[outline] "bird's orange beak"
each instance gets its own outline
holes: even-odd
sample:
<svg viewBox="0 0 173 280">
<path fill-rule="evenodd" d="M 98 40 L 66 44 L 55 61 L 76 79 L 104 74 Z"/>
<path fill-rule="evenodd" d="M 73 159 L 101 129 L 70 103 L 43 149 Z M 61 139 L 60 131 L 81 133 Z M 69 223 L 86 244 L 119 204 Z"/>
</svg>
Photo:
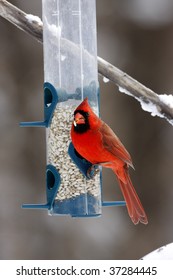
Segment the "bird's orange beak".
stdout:
<svg viewBox="0 0 173 280">
<path fill-rule="evenodd" d="M 83 115 L 79 113 L 76 113 L 74 117 L 74 126 L 77 126 L 77 124 L 85 124 L 85 119 Z"/>
</svg>

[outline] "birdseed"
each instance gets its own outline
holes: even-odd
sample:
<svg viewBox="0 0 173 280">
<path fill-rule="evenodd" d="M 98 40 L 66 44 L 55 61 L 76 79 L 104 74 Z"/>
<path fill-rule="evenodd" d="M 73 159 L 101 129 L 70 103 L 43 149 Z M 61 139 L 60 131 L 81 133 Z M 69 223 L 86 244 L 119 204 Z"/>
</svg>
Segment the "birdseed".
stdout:
<svg viewBox="0 0 173 280">
<path fill-rule="evenodd" d="M 83 194 L 89 194 L 95 197 L 100 197 L 100 174 L 98 173 L 91 179 L 87 179 L 73 162 L 70 157 L 68 153 L 68 148 L 71 141 L 70 134 L 71 127 L 73 119 L 73 113 L 76 108 L 79 104 L 76 100 L 69 100 L 64 102 L 58 103 L 54 111 L 50 127 L 46 129 L 47 145 L 47 163 L 53 165 L 57 169 L 59 173 L 61 178 L 61 183 L 57 195 L 55 199 L 62 201 L 66 199 L 74 198 Z"/>
</svg>

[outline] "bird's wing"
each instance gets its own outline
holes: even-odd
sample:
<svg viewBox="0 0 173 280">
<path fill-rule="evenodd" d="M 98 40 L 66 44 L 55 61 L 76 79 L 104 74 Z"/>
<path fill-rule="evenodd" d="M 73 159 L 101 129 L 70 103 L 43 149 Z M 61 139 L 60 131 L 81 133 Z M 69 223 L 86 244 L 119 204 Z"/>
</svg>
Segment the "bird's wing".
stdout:
<svg viewBox="0 0 173 280">
<path fill-rule="evenodd" d="M 100 132 L 102 137 L 102 143 L 105 149 L 106 149 L 112 154 L 116 157 L 120 159 L 132 167 L 134 167 L 133 166 L 130 154 L 127 151 L 119 139 L 112 130 L 107 124 L 103 122 L 100 128 Z"/>
</svg>

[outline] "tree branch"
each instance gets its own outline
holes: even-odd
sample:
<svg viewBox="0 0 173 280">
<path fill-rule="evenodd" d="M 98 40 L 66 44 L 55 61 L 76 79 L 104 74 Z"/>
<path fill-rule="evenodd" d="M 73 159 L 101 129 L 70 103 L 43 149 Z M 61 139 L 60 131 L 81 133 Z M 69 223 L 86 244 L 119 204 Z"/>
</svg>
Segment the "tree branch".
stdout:
<svg viewBox="0 0 173 280">
<path fill-rule="evenodd" d="M 169 96 L 170 98 L 169 102 L 165 102 L 165 99 L 163 95 L 159 95 L 154 92 L 137 81 L 122 71 L 101 58 L 98 56 L 98 73 L 107 78 L 118 86 L 120 91 L 132 96 L 140 102 L 143 109 L 149 112 L 154 116 L 155 115 L 163 117 L 169 121 L 173 126 L 173 96 Z M 24 12 L 5 0 L 0 0 L 0 15 L 8 21 L 30 35 L 35 39 L 41 43 L 43 42 L 43 28 L 41 23 L 40 25 L 40 20 L 38 21 L 36 16 L 34 20 L 29 20 L 28 15 Z M 64 47 L 69 46 L 70 41 L 66 40 L 62 38 L 64 42 Z M 70 48 L 74 50 L 74 43 L 72 48 Z M 154 113 L 153 110 L 153 105 L 154 107 Z"/>
</svg>

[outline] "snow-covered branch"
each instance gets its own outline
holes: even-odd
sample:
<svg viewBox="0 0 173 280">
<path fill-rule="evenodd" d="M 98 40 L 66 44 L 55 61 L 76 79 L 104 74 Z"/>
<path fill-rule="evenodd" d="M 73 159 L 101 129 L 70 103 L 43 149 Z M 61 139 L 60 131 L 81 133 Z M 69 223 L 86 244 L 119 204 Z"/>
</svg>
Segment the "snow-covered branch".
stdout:
<svg viewBox="0 0 173 280">
<path fill-rule="evenodd" d="M 40 42 L 42 42 L 43 38 L 42 29 L 42 24 L 41 26 L 40 21 L 35 20 L 31 21 L 27 18 L 27 14 L 18 8 L 7 1 L 4 0 L 0 0 L 0 16 L 1 16 L 16 26 L 20 29 L 24 31 L 32 36 Z"/>
<path fill-rule="evenodd" d="M 173 125 L 173 95 L 159 95 L 154 92 L 125 73 L 103 59 L 98 56 L 98 70 L 101 75 L 111 81 L 117 85 L 120 91 L 133 97 L 138 101 L 139 101 L 143 110 L 150 112 L 152 116 L 158 116 L 164 118 L 168 121 Z M 0 0 L 0 16 L 1 16 L 22 30 L 29 34 L 33 37 L 38 41 L 42 43 L 43 41 L 43 36 L 42 23 L 40 19 L 36 16 L 28 15 L 7 1 L 5 0 Z M 66 40 L 62 38 L 65 48 L 70 46 L 70 41 Z M 74 51 L 74 43 L 70 49 Z"/>
<path fill-rule="evenodd" d="M 143 110 L 151 113 L 152 116 L 158 116 L 164 118 L 166 118 L 173 126 L 173 95 L 165 95 L 167 94 L 160 95 L 156 94 L 156 93 L 128 75 L 127 74 L 111 64 L 99 57 L 98 58 L 98 67 L 99 73 L 113 82 L 118 86 L 120 92 L 122 92 L 133 97 L 138 101 L 139 101 Z"/>
</svg>

